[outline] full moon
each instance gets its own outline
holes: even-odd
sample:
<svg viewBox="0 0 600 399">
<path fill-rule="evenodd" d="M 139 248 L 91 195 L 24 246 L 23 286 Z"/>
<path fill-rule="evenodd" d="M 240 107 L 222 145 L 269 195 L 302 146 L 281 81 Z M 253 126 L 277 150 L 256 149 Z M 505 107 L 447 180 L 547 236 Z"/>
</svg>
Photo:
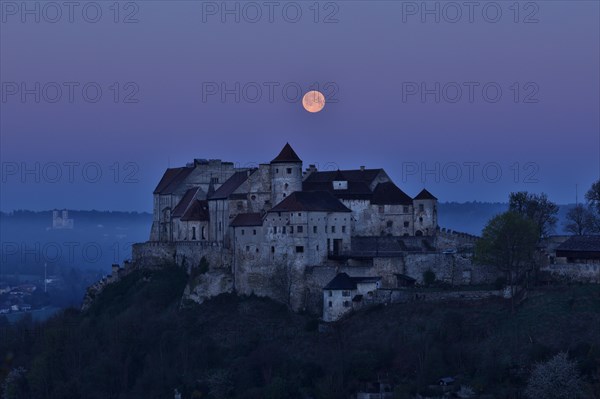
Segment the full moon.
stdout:
<svg viewBox="0 0 600 399">
<path fill-rule="evenodd" d="M 325 105 L 325 97 L 321 92 L 313 90 L 306 93 L 303 98 L 302 103 L 305 110 L 312 113 L 316 113 L 321 111 Z"/>
</svg>

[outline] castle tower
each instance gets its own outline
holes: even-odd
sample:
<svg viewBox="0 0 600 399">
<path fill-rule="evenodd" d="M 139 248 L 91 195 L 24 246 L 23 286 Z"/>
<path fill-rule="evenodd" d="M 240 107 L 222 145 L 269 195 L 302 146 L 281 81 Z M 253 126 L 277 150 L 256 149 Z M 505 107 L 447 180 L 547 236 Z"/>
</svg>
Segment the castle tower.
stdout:
<svg viewBox="0 0 600 399">
<path fill-rule="evenodd" d="M 437 218 L 437 198 L 425 189 L 423 189 L 413 200 L 413 206 L 414 218 L 413 222 L 414 230 L 414 234 L 418 236 L 430 236 L 435 234 L 438 225 Z"/>
<path fill-rule="evenodd" d="M 280 202 L 293 192 L 298 191 L 302 191 L 302 161 L 290 145 L 287 142 L 277 157 L 272 160 L 270 164 L 271 168 L 271 203 L 273 207 Z"/>
</svg>

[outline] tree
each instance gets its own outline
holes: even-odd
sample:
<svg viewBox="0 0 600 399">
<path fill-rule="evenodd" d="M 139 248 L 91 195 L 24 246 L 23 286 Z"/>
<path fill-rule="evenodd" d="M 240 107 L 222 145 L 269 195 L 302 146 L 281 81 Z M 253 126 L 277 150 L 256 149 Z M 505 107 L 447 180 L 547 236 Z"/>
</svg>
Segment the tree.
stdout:
<svg viewBox="0 0 600 399">
<path fill-rule="evenodd" d="M 510 193 L 509 200 L 509 210 L 520 214 L 530 219 L 538 226 L 539 236 L 544 237 L 548 236 L 555 227 L 558 220 L 556 216 L 558 212 L 559 208 L 556 204 L 550 201 L 545 193 L 539 194 L 533 194 L 525 192 Z"/>
<path fill-rule="evenodd" d="M 570 233 L 574 235 L 582 235 L 589 234 L 593 229 L 593 213 L 587 208 L 582 204 L 577 204 L 575 207 L 569 210 L 566 216 L 565 230 Z"/>
<path fill-rule="evenodd" d="M 575 363 L 569 360 L 566 353 L 561 352 L 545 363 L 540 363 L 535 366 L 530 377 L 525 392 L 527 398 L 536 399 L 542 398 L 547 399 L 577 399 L 582 397 L 583 393 L 581 380 Z"/>
<path fill-rule="evenodd" d="M 293 290 L 295 284 L 298 279 L 292 265 L 288 261 L 287 263 L 287 257 L 283 262 L 276 264 L 273 272 L 270 278 L 270 284 L 274 292 L 275 297 L 279 300 L 284 303 L 290 308 L 292 308 Z"/>
<path fill-rule="evenodd" d="M 496 267 L 505 274 L 507 282 L 511 288 L 511 310 L 514 310 L 515 285 L 533 268 L 536 245 L 539 239 L 539 230 L 537 225 L 528 218 L 519 213 L 512 211 L 507 211 L 491 219 L 485 227 L 481 239 L 477 242 L 475 250 L 475 261 L 480 264 L 488 264 Z"/>
<path fill-rule="evenodd" d="M 585 195 L 586 200 L 588 204 L 590 215 L 590 232 L 595 233 L 600 232 L 600 179 L 594 183 L 592 185 Z"/>
<path fill-rule="evenodd" d="M 599 180 L 592 184 L 592 185 L 585 195 L 585 197 L 589 205 L 594 208 L 594 210 L 598 213 L 600 213 L 600 180 Z"/>
</svg>

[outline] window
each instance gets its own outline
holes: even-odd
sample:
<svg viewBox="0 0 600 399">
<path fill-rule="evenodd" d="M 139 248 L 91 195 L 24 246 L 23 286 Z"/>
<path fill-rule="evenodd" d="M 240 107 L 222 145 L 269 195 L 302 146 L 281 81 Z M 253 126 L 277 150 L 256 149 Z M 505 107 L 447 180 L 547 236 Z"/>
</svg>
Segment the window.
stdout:
<svg viewBox="0 0 600 399">
<path fill-rule="evenodd" d="M 346 226 L 342 226 L 342 233 L 346 233 Z"/>
<path fill-rule="evenodd" d="M 390 221 L 387 221 L 386 225 L 389 229 L 390 228 L 393 226 L 393 221 L 389 220 Z"/>
<path fill-rule="evenodd" d="M 271 246 L 271 253 L 275 253 L 275 247 L 273 246 Z"/>
<path fill-rule="evenodd" d="M 350 305 L 348 301 L 344 301 L 343 306 L 345 307 L 349 307 Z"/>
<path fill-rule="evenodd" d="M 282 229 L 282 233 L 285 234 L 286 234 L 286 226 L 283 226 Z"/>
<path fill-rule="evenodd" d="M 253 235 L 256 235 L 257 234 L 257 230 L 255 229 L 253 229 Z"/>
<path fill-rule="evenodd" d="M 303 253 L 304 251 L 304 247 L 302 246 L 296 246 L 296 253 Z"/>
<path fill-rule="evenodd" d="M 247 252 L 251 249 L 250 248 L 249 246 L 246 246 L 246 250 Z"/>
<path fill-rule="evenodd" d="M 256 195 L 251 195 L 251 200 L 256 200 L 257 196 L 256 198 Z"/>
<path fill-rule="evenodd" d="M 342 296 L 345 297 L 349 297 L 351 295 L 350 291 L 349 291 L 345 290 L 347 291 L 342 291 Z"/>
<path fill-rule="evenodd" d="M 407 213 L 409 212 L 409 208 L 408 206 L 404 206 L 403 209 L 403 213 Z"/>
<path fill-rule="evenodd" d="M 219 222 L 219 226 L 218 227 L 220 232 L 222 229 L 222 222 Z"/>
<path fill-rule="evenodd" d="M 316 245 L 316 251 L 319 251 L 319 245 Z"/>
<path fill-rule="evenodd" d="M 211 179 L 211 183 L 216 184 L 219 182 L 219 178 L 217 177 L 212 177 Z"/>
<path fill-rule="evenodd" d="M 316 234 L 317 232 L 317 226 L 313 226 L 313 233 Z"/>
<path fill-rule="evenodd" d="M 243 209 L 243 203 L 240 201 L 238 201 L 237 204 L 237 210 L 240 211 Z"/>
<path fill-rule="evenodd" d="M 423 217 L 419 217 L 419 222 L 423 223 L 421 222 L 423 222 Z"/>
<path fill-rule="evenodd" d="M 276 173 L 279 173 L 279 169 L 277 167 L 275 170 Z"/>
<path fill-rule="evenodd" d="M 302 216 L 302 214 L 300 213 L 298 213 L 298 216 Z"/>
<path fill-rule="evenodd" d="M 293 234 L 293 226 L 290 226 L 290 234 Z"/>
<path fill-rule="evenodd" d="M 378 209 L 379 213 L 384 213 L 385 209 L 385 208 L 382 204 Z"/>
<path fill-rule="evenodd" d="M 241 229 L 241 235 L 245 235 L 245 230 L 243 229 Z"/>
<path fill-rule="evenodd" d="M 419 204 L 419 211 L 422 212 L 424 211 L 424 204 Z"/>
<path fill-rule="evenodd" d="M 333 292 L 330 290 L 329 292 L 328 290 L 329 297 L 332 297 L 333 296 Z"/>
<path fill-rule="evenodd" d="M 192 227 L 192 240 L 196 240 L 196 227 Z"/>
<path fill-rule="evenodd" d="M 329 301 L 328 304 L 328 305 L 331 309 L 332 305 L 332 301 Z"/>
<path fill-rule="evenodd" d="M 284 185 L 284 189 L 288 189 L 289 185 L 290 184 L 286 183 Z"/>
<path fill-rule="evenodd" d="M 335 227 L 337 226 L 331 226 L 331 232 L 333 233 L 337 232 L 336 231 Z"/>
<path fill-rule="evenodd" d="M 288 174 L 292 174 L 292 168 L 286 168 L 287 175 Z"/>
<path fill-rule="evenodd" d="M 409 222 L 407 221 L 406 220 L 403 224 L 405 228 L 409 227 Z"/>
<path fill-rule="evenodd" d="M 284 199 L 287 195 L 286 193 L 283 193 L 283 194 Z"/>
<path fill-rule="evenodd" d="M 298 233 L 302 233 L 303 231 L 303 226 L 297 226 L 297 231 Z"/>
<path fill-rule="evenodd" d="M 259 251 L 258 246 L 255 251 L 257 254 Z"/>
</svg>

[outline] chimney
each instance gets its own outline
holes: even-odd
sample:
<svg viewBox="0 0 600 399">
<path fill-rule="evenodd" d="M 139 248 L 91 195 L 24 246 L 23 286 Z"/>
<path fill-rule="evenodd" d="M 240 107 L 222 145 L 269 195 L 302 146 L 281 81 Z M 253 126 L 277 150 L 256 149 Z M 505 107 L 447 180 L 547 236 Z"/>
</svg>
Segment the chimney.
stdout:
<svg viewBox="0 0 600 399">
<path fill-rule="evenodd" d="M 318 170 L 315 164 L 309 164 L 308 168 L 306 168 L 306 170 L 303 174 L 304 179 L 314 172 L 318 172 L 316 171 Z"/>
<path fill-rule="evenodd" d="M 361 167 L 360 165 L 360 170 L 363 171 L 364 171 L 366 167 L 363 165 Z"/>
</svg>

